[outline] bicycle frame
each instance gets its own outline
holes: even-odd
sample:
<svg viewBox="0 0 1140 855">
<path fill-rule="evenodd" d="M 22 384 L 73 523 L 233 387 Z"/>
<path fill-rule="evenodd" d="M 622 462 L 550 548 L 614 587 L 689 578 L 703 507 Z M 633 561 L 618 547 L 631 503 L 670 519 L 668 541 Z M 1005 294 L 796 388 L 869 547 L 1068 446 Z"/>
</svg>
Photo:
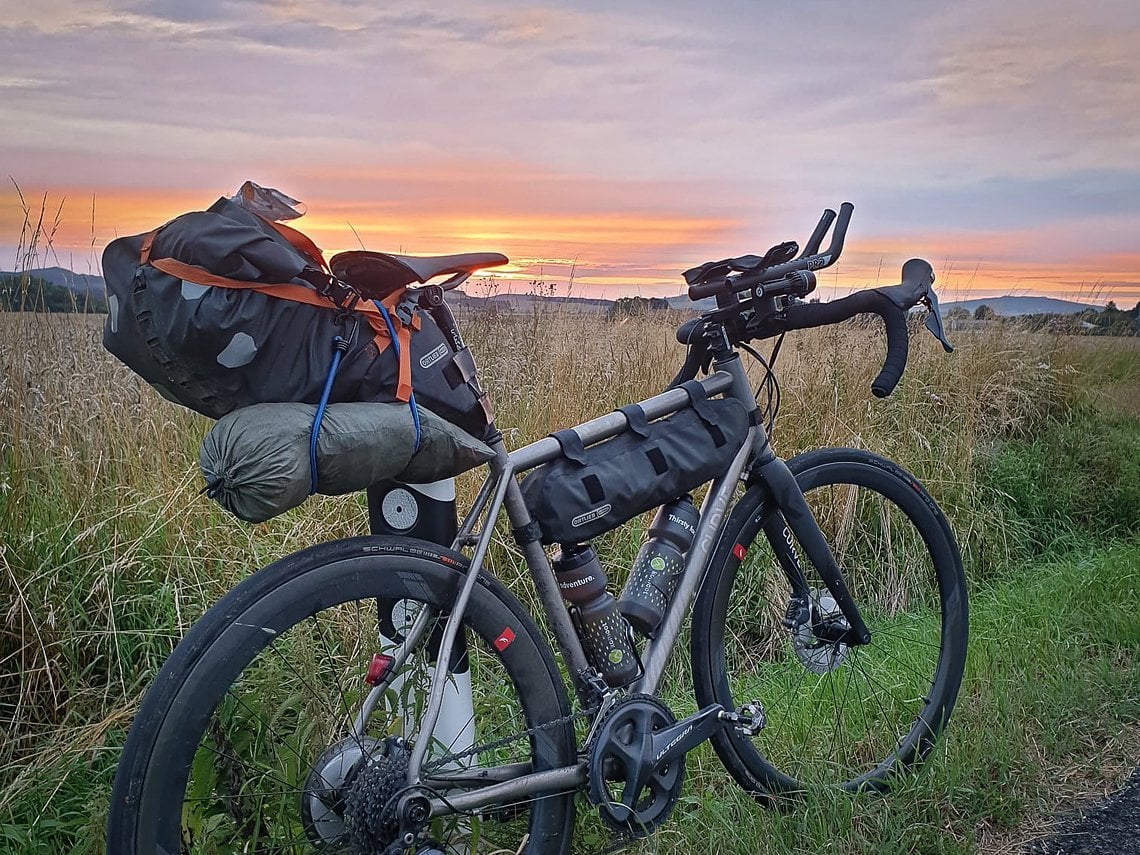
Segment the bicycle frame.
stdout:
<svg viewBox="0 0 1140 855">
<path fill-rule="evenodd" d="M 767 485 L 776 508 L 826 582 L 851 627 L 850 643 L 865 643 L 870 639 L 831 553 L 789 469 L 773 452 L 763 425 L 751 426 L 746 440 L 726 471 L 712 482 L 702 505 L 700 520 L 679 581 L 656 637 L 648 641 L 642 658 L 643 674 L 630 688 L 631 692 L 654 694 L 718 541 L 737 485 L 748 471 L 748 482 Z M 448 661 L 490 544 L 497 517 L 504 506 L 514 531 L 525 531 L 533 523 L 515 476 L 559 457 L 563 448 L 550 436 L 509 453 L 500 437 L 490 444 L 496 455 L 489 463 L 490 473 L 459 529 L 453 548 L 474 545 L 470 566 L 447 620 L 437 660 Z M 596 696 L 597 681 L 565 606 L 549 559 L 537 538 L 521 544 L 524 557 L 571 678 L 582 701 Z M 580 786 L 585 780 L 584 763 L 560 769 L 523 773 L 516 766 L 482 777 L 486 781 L 498 781 L 478 790 L 431 800 L 431 816 L 476 809 L 505 801 Z M 754 413 L 757 406 L 739 357 L 726 343 L 715 364 L 716 371 L 700 381 L 709 396 L 727 394 L 740 400 Z M 445 669 L 437 669 L 409 763 L 408 784 L 423 782 L 423 766 L 439 716 L 447 677 Z M 573 428 L 586 446 L 617 436 L 628 428 L 624 414 L 614 411 Z M 680 410 L 690 403 L 686 390 L 673 388 L 639 403 L 649 421 Z M 429 622 L 421 612 L 396 654 L 394 673 L 412 651 Z M 794 550 L 790 543 L 778 552 L 784 569 L 801 590 L 805 585 Z M 353 727 L 361 733 L 368 717 L 387 685 L 386 680 L 372 689 Z M 463 778 L 446 774 L 431 776 L 433 783 Z M 617 690 L 608 691 L 606 697 L 616 696 Z"/>
</svg>

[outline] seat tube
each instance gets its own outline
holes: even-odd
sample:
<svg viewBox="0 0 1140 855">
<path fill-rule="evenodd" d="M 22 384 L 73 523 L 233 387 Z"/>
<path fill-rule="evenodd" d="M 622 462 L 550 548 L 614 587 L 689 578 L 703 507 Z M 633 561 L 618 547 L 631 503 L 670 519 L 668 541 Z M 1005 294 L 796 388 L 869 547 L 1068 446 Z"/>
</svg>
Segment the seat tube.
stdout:
<svg viewBox="0 0 1140 855">
<path fill-rule="evenodd" d="M 451 548 L 458 528 L 455 482 L 453 478 L 427 484 L 406 484 L 387 480 L 368 489 L 368 501 L 370 530 L 373 535 L 393 535 L 418 538 Z M 474 713 L 469 658 L 463 635 L 456 636 L 448 670 L 451 676 L 446 683 L 441 711 L 433 735 L 448 753 L 460 754 L 474 745 Z M 395 648 L 403 639 L 403 629 L 409 628 L 417 614 L 404 601 L 377 600 L 381 645 L 386 649 Z M 440 625 L 430 635 L 426 648 L 433 673 L 438 664 L 438 657 L 443 631 Z M 408 737 L 417 724 L 412 709 L 398 709 L 396 713 L 403 723 L 404 736 Z M 402 679 L 398 676 L 391 684 L 395 697 L 403 698 L 406 693 L 400 691 Z"/>
</svg>

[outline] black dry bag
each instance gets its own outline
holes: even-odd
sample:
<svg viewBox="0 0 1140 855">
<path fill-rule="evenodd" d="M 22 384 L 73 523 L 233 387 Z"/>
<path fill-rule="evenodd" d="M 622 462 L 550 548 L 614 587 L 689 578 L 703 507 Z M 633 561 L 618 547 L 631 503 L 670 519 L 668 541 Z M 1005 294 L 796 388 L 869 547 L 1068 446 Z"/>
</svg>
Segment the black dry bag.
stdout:
<svg viewBox="0 0 1140 855">
<path fill-rule="evenodd" d="M 542 543 L 582 544 L 638 515 L 690 491 L 724 472 L 748 435 L 749 417 L 744 405 L 732 398 L 709 399 L 699 381 L 683 383 L 692 404 L 655 422 L 648 422 L 641 407 L 635 404 L 620 409 L 630 425 L 624 433 L 585 449 L 577 432 L 570 429 L 551 434 L 561 444 L 564 455 L 536 469 L 524 478 L 520 487 L 529 510 L 542 532 Z"/>
</svg>

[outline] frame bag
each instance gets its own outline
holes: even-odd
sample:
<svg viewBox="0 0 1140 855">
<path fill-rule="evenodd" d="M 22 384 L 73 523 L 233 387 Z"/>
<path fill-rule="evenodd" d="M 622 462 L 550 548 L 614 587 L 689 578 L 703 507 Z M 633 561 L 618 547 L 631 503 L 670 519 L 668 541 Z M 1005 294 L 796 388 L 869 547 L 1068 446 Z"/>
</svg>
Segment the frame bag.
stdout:
<svg viewBox="0 0 1140 855">
<path fill-rule="evenodd" d="M 682 385 L 690 396 L 690 406 L 651 423 L 637 403 L 618 410 L 628 419 L 628 431 L 586 449 L 575 430 L 562 430 L 551 435 L 562 445 L 562 456 L 535 469 L 522 480 L 521 489 L 528 508 L 541 529 L 543 543 L 577 544 L 591 540 L 642 513 L 690 491 L 723 473 L 743 444 L 749 428 L 749 417 L 743 403 L 731 398 L 708 399 L 701 383 L 692 380 Z"/>
</svg>

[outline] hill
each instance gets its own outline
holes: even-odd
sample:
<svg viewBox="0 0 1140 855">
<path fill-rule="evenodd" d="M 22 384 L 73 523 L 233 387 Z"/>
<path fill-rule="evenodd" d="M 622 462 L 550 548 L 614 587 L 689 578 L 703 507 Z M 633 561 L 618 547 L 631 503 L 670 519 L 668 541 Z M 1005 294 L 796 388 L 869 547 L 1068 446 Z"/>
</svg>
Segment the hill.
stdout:
<svg viewBox="0 0 1140 855">
<path fill-rule="evenodd" d="M 100 302 L 104 300 L 106 293 L 103 276 L 76 273 L 64 268 L 56 266 L 17 272 L 0 271 L 0 278 L 5 279 L 25 276 L 30 279 L 37 279 L 54 286 L 65 288 L 76 296 L 77 301 L 81 302 L 86 298 Z"/>
<path fill-rule="evenodd" d="M 59 282 L 59 276 L 55 282 L 35 274 L 37 270 L 24 273 L 0 273 L 0 311 L 93 312 L 107 312 L 107 303 L 102 286 L 89 286 L 85 283 L 77 283 L 82 290 L 74 290 Z"/>
<path fill-rule="evenodd" d="M 951 309 L 959 307 L 971 313 L 984 304 L 989 306 L 997 314 L 1006 317 L 1040 314 L 1078 314 L 1088 310 L 1099 311 L 1101 307 L 1053 298 L 1030 296 L 1006 296 L 961 301 L 940 304 L 944 314 Z M 709 297 L 694 304 L 686 296 L 670 297 L 669 302 L 672 307 L 682 309 L 697 309 L 702 311 L 712 308 L 716 302 Z"/>
<path fill-rule="evenodd" d="M 941 304 L 943 314 L 955 308 L 961 308 L 973 314 L 980 305 L 987 305 L 998 315 L 1006 317 L 1042 314 L 1078 314 L 1085 311 L 1100 311 L 1102 307 L 1048 297 L 1026 296 L 1007 296 L 960 301 Z"/>
<path fill-rule="evenodd" d="M 456 290 L 449 299 L 455 305 L 476 308 L 495 308 L 519 311 L 531 311 L 537 302 L 547 306 L 557 305 L 574 310 L 600 312 L 609 311 L 614 300 L 582 297 L 567 297 L 530 293 L 501 293 L 488 296 L 475 296 Z M 972 314 L 981 305 L 987 305 L 998 315 L 1008 317 L 1045 314 L 1078 314 L 1085 311 L 1100 311 L 1102 307 L 1048 297 L 1007 296 L 967 300 L 941 304 L 944 313 L 959 307 Z M 20 274 L 0 271 L 0 280 L 6 280 L 10 277 L 25 276 L 66 289 L 74 295 L 78 304 L 87 299 L 96 304 L 104 303 L 106 292 L 102 276 L 78 273 L 56 266 L 26 271 Z M 666 298 L 671 308 L 687 311 L 705 311 L 715 306 L 715 300 L 710 298 L 693 303 L 685 294 Z"/>
<path fill-rule="evenodd" d="M 454 306 L 478 309 L 496 309 L 529 312 L 538 304 L 547 307 L 560 307 L 578 311 L 601 312 L 607 311 L 614 303 L 610 300 L 591 298 L 553 296 L 531 293 L 501 293 L 483 297 L 471 295 L 457 289 L 448 295 L 448 302 Z"/>
</svg>

